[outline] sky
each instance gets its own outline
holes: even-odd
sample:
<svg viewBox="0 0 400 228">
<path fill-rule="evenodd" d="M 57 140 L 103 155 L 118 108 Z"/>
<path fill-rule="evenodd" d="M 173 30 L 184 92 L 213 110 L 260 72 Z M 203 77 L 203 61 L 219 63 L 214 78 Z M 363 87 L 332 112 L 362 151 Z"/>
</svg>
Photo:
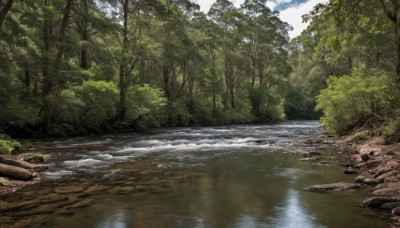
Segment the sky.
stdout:
<svg viewBox="0 0 400 228">
<path fill-rule="evenodd" d="M 308 24 L 303 24 L 301 16 L 310 12 L 316 4 L 326 2 L 326 0 L 267 0 L 267 5 L 270 9 L 275 10 L 280 12 L 279 16 L 281 20 L 287 22 L 293 27 L 293 31 L 290 31 L 289 34 L 290 38 L 294 38 L 299 35 L 300 35 L 302 31 L 306 28 Z M 200 6 L 202 11 L 207 12 L 211 6 L 214 2 L 214 0 L 195 0 Z M 237 8 L 245 1 L 243 0 L 231 0 Z"/>
</svg>

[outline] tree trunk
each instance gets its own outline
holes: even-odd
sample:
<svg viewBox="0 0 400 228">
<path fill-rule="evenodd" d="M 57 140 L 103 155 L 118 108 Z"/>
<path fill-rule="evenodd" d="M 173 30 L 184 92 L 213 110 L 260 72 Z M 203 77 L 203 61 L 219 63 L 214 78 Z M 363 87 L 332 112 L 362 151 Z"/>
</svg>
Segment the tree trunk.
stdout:
<svg viewBox="0 0 400 228">
<path fill-rule="evenodd" d="M 128 34 L 128 24 L 129 4 L 129 0 L 124 0 L 123 5 L 123 31 L 122 50 L 122 54 L 120 66 L 119 79 L 120 98 L 118 112 L 118 118 L 120 121 L 124 121 L 125 117 L 126 109 L 126 102 L 127 80 L 127 56 Z"/>
<path fill-rule="evenodd" d="M 64 45 L 66 29 L 69 22 L 71 8 L 72 6 L 73 0 L 68 0 L 64 9 L 64 14 L 62 22 L 59 33 L 57 45 L 57 52 L 54 67 L 54 75 L 50 72 L 49 65 L 49 61 L 48 56 L 44 64 L 43 74 L 44 80 L 43 94 L 44 96 L 43 106 L 42 125 L 42 129 L 45 133 L 49 133 L 52 121 L 54 108 L 54 102 L 52 96 L 55 92 L 54 93 L 55 88 L 54 81 L 59 83 L 60 79 L 59 73 L 61 68 L 64 51 Z M 46 51 L 50 50 L 51 40 L 50 42 L 52 29 L 51 23 L 49 18 L 46 18 L 44 24 L 45 22 L 45 49 Z M 44 4 L 49 5 L 49 1 L 46 0 Z"/>
<path fill-rule="evenodd" d="M 83 44 L 80 51 L 80 67 L 83 69 L 88 69 L 90 66 L 88 58 L 88 50 L 86 44 L 86 43 L 89 39 L 88 23 L 87 19 L 88 13 L 88 0 L 81 0 L 81 10 L 82 10 L 85 17 L 82 19 L 80 27 L 80 37 Z"/>
<path fill-rule="evenodd" d="M 43 39 L 44 45 L 44 53 L 42 71 L 43 80 L 42 87 L 43 106 L 42 113 L 42 132 L 48 132 L 49 128 L 51 124 L 52 112 L 52 106 L 51 101 L 49 96 L 53 93 L 53 78 L 50 72 L 50 57 L 49 57 L 51 46 L 51 36 L 53 31 L 51 19 L 46 15 L 44 20 L 43 29 L 44 35 Z M 45 0 L 45 5 L 48 6 L 50 5 L 49 0 Z"/>
<path fill-rule="evenodd" d="M 0 30 L 2 27 L 2 25 L 6 16 L 8 12 L 12 6 L 14 2 L 14 0 L 7 0 L 5 4 L 3 6 L 3 0 L 2 0 L 0 4 L 1 8 L 0 13 Z"/>
</svg>

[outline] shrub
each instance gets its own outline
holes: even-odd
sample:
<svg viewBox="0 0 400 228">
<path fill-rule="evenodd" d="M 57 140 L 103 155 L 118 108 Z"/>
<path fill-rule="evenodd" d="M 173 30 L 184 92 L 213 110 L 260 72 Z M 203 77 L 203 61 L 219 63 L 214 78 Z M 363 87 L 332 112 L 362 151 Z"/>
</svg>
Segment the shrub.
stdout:
<svg viewBox="0 0 400 228">
<path fill-rule="evenodd" d="M 368 70 L 364 69 L 357 69 L 350 75 L 343 76 L 339 77 L 335 76 L 330 77 L 327 82 L 328 87 L 322 90 L 319 96 L 317 96 L 317 103 L 316 110 L 321 110 L 323 113 L 321 120 L 322 125 L 332 133 L 337 134 L 343 133 L 360 122 L 367 123 L 370 119 L 378 118 L 384 114 L 391 105 L 393 94 L 396 90 L 393 85 L 395 85 L 393 79 L 388 76 L 383 72 L 378 70 L 372 69 Z"/>
</svg>

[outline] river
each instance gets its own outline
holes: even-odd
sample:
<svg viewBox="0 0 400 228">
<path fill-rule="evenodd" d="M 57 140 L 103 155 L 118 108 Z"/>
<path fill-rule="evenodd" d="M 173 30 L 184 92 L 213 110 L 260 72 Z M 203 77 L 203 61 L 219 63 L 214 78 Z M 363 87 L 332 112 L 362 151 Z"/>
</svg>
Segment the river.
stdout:
<svg viewBox="0 0 400 228">
<path fill-rule="evenodd" d="M 351 192 L 342 192 L 319 194 L 302 190 L 309 185 L 348 181 L 353 181 L 355 176 L 343 174 L 340 166 L 336 165 L 336 153 L 331 149 L 298 143 L 306 138 L 317 138 L 324 134 L 318 123 L 313 121 L 294 121 L 270 125 L 249 125 L 191 128 L 174 128 L 153 130 L 144 134 L 113 134 L 100 136 L 42 140 L 26 142 L 32 152 L 42 152 L 48 155 L 46 162 L 51 168 L 43 174 L 43 180 L 41 184 L 26 187 L 16 193 L 0 197 L 0 204 L 12 205 L 11 209 L 0 212 L 0 227 L 97 227 L 101 228 L 116 227 L 293 227 L 299 228 L 312 227 L 384 227 L 388 225 L 388 218 L 386 214 L 359 207 L 360 202 L 368 196 L 368 189 Z M 300 161 L 303 153 L 309 151 L 322 151 L 322 160 L 332 165 L 322 165 L 318 162 Z"/>
</svg>

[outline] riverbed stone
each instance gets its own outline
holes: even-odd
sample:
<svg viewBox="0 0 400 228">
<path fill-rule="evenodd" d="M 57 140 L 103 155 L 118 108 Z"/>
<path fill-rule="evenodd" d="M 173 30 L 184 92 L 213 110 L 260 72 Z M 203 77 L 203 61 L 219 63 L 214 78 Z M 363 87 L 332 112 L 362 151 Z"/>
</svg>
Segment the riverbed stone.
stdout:
<svg viewBox="0 0 400 228">
<path fill-rule="evenodd" d="M 84 191 L 84 193 L 88 193 L 89 194 L 97 192 L 105 191 L 105 190 L 109 189 L 109 187 L 102 185 L 93 185 L 95 186 L 91 186 Z"/>
<path fill-rule="evenodd" d="M 308 158 L 299 159 L 302 161 L 318 161 L 322 158 L 318 157 L 306 157 Z"/>
<path fill-rule="evenodd" d="M 308 191 L 317 192 L 324 192 L 337 191 L 341 191 L 357 189 L 361 188 L 364 185 L 360 184 L 354 183 L 341 182 L 337 182 L 339 183 L 325 184 L 319 185 L 315 185 L 305 188 L 304 190 Z"/>
<path fill-rule="evenodd" d="M 62 187 L 58 187 L 54 189 L 54 192 L 57 193 L 64 194 L 79 193 L 84 191 L 85 189 L 85 188 L 78 186 L 64 186 Z"/>
<path fill-rule="evenodd" d="M 391 202 L 395 202 L 399 201 L 399 198 L 394 197 L 380 196 L 378 197 L 372 197 L 363 201 L 361 205 L 361 207 L 365 208 L 368 207 L 378 208 L 382 206 L 383 204 Z"/>
<path fill-rule="evenodd" d="M 0 211 L 3 212 L 19 209 L 24 208 L 24 209 L 36 207 L 39 205 L 40 205 L 40 200 L 28 200 L 30 201 L 25 201 L 12 203 L 2 204 L 0 206 Z"/>
<path fill-rule="evenodd" d="M 79 201 L 75 203 L 65 207 L 64 209 L 73 209 L 86 207 L 90 205 L 94 200 L 92 198 L 89 198 L 80 200 Z"/>
<path fill-rule="evenodd" d="M 318 156 L 322 155 L 321 154 L 320 152 L 316 151 L 310 151 L 312 152 L 308 152 L 304 154 L 305 157 Z"/>
<path fill-rule="evenodd" d="M 347 168 L 344 170 L 344 174 L 356 174 L 359 172 L 355 169 L 351 168 Z"/>
</svg>

